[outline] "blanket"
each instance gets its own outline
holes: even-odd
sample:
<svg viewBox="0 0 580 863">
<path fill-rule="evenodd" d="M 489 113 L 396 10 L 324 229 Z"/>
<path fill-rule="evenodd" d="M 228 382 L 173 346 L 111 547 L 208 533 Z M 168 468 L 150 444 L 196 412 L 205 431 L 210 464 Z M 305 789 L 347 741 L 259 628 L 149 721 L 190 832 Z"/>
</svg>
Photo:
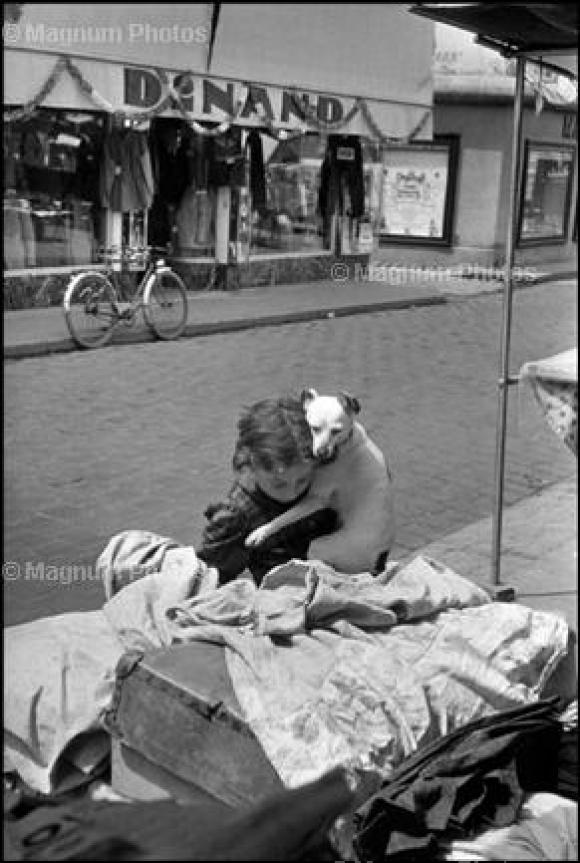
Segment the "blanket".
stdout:
<svg viewBox="0 0 580 863">
<path fill-rule="evenodd" d="M 101 611 L 37 621 L 6 629 L 5 720 L 11 754 L 24 778 L 40 790 L 53 790 L 59 756 L 82 731 L 99 728 L 99 718 L 111 697 L 116 663 L 124 649 L 166 647 L 181 641 L 210 640 L 224 644 L 232 686 L 249 723 L 284 784 L 292 788 L 315 779 L 337 765 L 346 766 L 356 780 L 369 775 L 384 778 L 395 765 L 422 744 L 484 714 L 537 700 L 544 686 L 566 652 L 569 633 L 564 619 L 519 605 L 492 602 L 486 592 L 444 566 L 420 556 L 405 566 L 392 565 L 378 580 L 367 574 L 345 575 L 317 561 L 292 561 L 269 572 L 259 587 L 243 577 L 216 589 L 214 576 L 189 548 L 185 554 L 149 535 L 152 543 L 174 552 L 160 554 L 157 571 L 141 570 L 137 580 L 128 579 L 115 593 L 116 550 L 122 549 L 124 573 L 131 558 L 132 543 L 142 563 L 148 548 L 139 530 L 112 539 L 99 560 L 110 597 Z"/>
<path fill-rule="evenodd" d="M 210 640 L 226 646 L 226 661 L 235 694 L 252 729 L 283 782 L 291 788 L 313 780 L 338 764 L 349 768 L 354 781 L 367 781 L 372 773 L 379 782 L 401 760 L 427 742 L 481 716 L 536 700 L 567 649 L 568 629 L 564 619 L 517 604 L 492 602 L 486 591 L 437 562 L 420 555 L 405 566 L 391 565 L 382 576 L 342 574 L 319 561 L 293 561 L 270 570 L 258 588 L 251 580 L 241 579 L 165 608 L 162 627 L 156 630 L 157 647 L 181 641 Z M 143 596 L 143 585 L 136 584 L 112 597 L 104 611 L 115 630 L 125 633 L 136 630 L 128 621 L 140 618 L 151 602 Z M 139 641 L 127 640 L 127 647 L 139 647 Z"/>
</svg>

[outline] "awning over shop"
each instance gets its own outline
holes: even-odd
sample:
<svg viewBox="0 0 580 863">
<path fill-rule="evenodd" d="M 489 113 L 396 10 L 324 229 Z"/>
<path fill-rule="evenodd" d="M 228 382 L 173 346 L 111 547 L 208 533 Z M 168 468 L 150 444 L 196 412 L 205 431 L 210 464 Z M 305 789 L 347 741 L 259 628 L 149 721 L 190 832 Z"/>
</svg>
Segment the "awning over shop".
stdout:
<svg viewBox="0 0 580 863">
<path fill-rule="evenodd" d="M 285 88 L 291 82 L 295 88 L 349 97 L 362 97 L 382 105 L 380 124 L 384 135 L 402 136 L 412 129 L 420 115 L 432 105 L 431 63 L 434 49 L 434 29 L 408 13 L 407 4 L 381 4 L 361 3 L 261 4 L 243 3 L 239 4 L 221 4 L 215 35 L 211 63 L 211 74 L 223 77 L 242 77 L 247 81 L 272 83 Z"/>
<path fill-rule="evenodd" d="M 51 6 L 51 39 L 47 15 L 39 32 L 30 29 L 41 4 L 22 4 L 22 15 L 12 23 L 18 38 L 10 39 L 5 54 L 5 104 L 123 112 L 143 118 L 160 115 L 288 130 L 338 132 L 399 141 L 431 138 L 433 26 L 410 15 L 403 4 L 307 4 L 180 4 L 169 6 L 137 5 Z M 190 51 L 168 43 L 186 32 L 194 43 L 196 33 L 207 36 L 204 43 L 192 45 Z M 136 45 L 137 26 L 158 33 L 155 45 Z M 72 21 L 74 10 L 90 13 L 77 25 Z M 97 33 L 108 44 L 96 46 Z"/>
<path fill-rule="evenodd" d="M 436 46 L 433 68 L 435 98 L 445 95 L 450 97 L 467 96 L 497 97 L 512 102 L 514 97 L 516 61 L 512 58 L 501 56 L 497 51 L 476 41 L 472 33 L 438 22 L 435 26 L 435 42 Z M 526 95 L 535 97 L 538 93 L 550 105 L 574 108 L 577 101 L 577 81 L 572 79 L 566 74 L 559 74 L 554 70 L 530 62 L 526 66 Z"/>
<path fill-rule="evenodd" d="M 420 16 L 465 30 L 477 35 L 479 42 L 495 49 L 505 56 L 523 56 L 531 60 L 553 67 L 561 72 L 577 76 L 578 14 L 578 6 L 574 3 L 555 3 L 549 4 L 529 3 L 420 3 L 411 7 L 411 11 Z"/>
</svg>

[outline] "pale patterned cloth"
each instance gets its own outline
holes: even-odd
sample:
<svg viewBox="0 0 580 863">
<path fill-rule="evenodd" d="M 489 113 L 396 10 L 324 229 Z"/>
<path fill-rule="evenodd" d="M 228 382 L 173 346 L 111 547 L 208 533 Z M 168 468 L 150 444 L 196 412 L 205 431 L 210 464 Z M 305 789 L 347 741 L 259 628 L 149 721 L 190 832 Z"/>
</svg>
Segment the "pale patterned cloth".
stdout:
<svg viewBox="0 0 580 863">
<path fill-rule="evenodd" d="M 546 793 L 537 793 L 529 796 L 523 805 L 517 821 L 508 827 L 486 830 L 473 840 L 453 842 L 444 859 L 451 861 L 578 861 L 578 815 L 576 802 L 554 794 Z"/>
<path fill-rule="evenodd" d="M 578 409 L 577 386 L 578 379 L 577 368 L 577 349 L 572 349 L 543 360 L 525 363 L 520 370 L 520 379 L 529 383 L 547 423 L 557 436 L 561 438 L 572 451 L 577 456 L 578 440 L 577 419 Z"/>
<path fill-rule="evenodd" d="M 394 575 L 383 591 L 404 599 L 404 624 L 367 628 L 342 619 L 328 629 L 316 629 L 287 641 L 255 638 L 252 651 L 238 649 L 225 653 L 235 692 L 252 729 L 285 784 L 295 787 L 322 774 L 340 763 L 358 776 L 386 778 L 394 766 L 420 746 L 486 714 L 534 701 L 567 649 L 568 630 L 564 619 L 515 604 L 493 603 L 474 590 L 471 607 L 461 607 L 460 594 L 467 606 L 469 582 L 447 571 L 444 575 L 445 589 L 431 563 L 420 557 Z"/>
<path fill-rule="evenodd" d="M 318 777 L 336 765 L 347 766 L 357 778 L 381 777 L 419 746 L 485 714 L 534 701 L 567 651 L 568 627 L 562 618 L 515 604 L 493 603 L 485 591 L 435 561 L 419 556 L 403 567 L 392 563 L 381 577 L 341 574 L 319 561 L 292 561 L 268 572 L 258 588 L 251 580 L 239 579 L 168 606 L 155 595 L 144 579 L 124 589 L 105 605 L 105 613 L 128 646 L 139 646 L 142 632 L 162 646 L 181 641 L 209 640 L 226 645 L 225 656 L 233 687 L 248 722 L 285 785 L 295 787 Z"/>
</svg>

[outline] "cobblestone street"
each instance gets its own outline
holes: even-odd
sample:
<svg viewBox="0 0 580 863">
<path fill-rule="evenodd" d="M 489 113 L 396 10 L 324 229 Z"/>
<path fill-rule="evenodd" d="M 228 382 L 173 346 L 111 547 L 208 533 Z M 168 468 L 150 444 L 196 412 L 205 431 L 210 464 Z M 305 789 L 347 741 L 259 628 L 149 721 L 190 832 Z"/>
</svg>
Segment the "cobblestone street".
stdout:
<svg viewBox="0 0 580 863">
<path fill-rule="evenodd" d="M 102 603 L 102 589 L 89 570 L 110 536 L 126 528 L 143 528 L 196 545 L 203 523 L 202 512 L 209 501 L 218 499 L 228 487 L 237 416 L 242 405 L 279 392 L 313 386 L 324 393 L 346 388 L 358 396 L 362 406 L 361 421 L 379 446 L 389 453 L 396 477 L 399 525 L 395 559 L 492 512 L 501 308 L 499 295 L 486 295 L 433 307 L 385 312 L 164 343 L 116 347 L 5 363 L 5 513 L 4 560 L 18 563 L 23 574 L 27 565 L 64 566 L 87 565 L 86 577 L 69 585 L 23 577 L 5 582 L 5 624 L 9 624 L 60 611 L 94 608 Z M 575 474 L 577 462 L 547 427 L 528 389 L 510 391 L 505 497 L 508 504 Z M 576 344 L 576 284 L 554 282 L 520 290 L 514 296 L 511 372 L 515 374 L 523 362 L 551 355 Z"/>
</svg>

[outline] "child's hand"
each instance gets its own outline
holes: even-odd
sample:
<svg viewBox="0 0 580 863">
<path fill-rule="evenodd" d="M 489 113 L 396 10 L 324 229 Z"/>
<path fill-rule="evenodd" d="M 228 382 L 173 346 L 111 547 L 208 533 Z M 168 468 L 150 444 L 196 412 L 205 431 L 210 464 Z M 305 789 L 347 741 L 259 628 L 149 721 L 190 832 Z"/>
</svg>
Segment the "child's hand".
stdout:
<svg viewBox="0 0 580 863">
<path fill-rule="evenodd" d="M 263 525 L 254 530 L 245 538 L 245 547 L 254 547 L 260 545 L 268 538 L 269 534 L 268 525 Z"/>
</svg>

